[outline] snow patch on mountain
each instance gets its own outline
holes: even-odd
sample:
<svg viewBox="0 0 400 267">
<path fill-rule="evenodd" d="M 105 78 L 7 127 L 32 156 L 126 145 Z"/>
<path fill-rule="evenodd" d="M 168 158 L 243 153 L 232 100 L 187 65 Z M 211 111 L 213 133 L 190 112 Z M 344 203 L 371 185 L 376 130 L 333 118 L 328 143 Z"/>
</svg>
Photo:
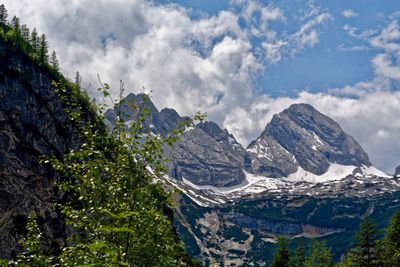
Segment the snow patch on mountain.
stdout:
<svg viewBox="0 0 400 267">
<path fill-rule="evenodd" d="M 283 178 L 285 180 L 294 182 L 299 181 L 303 181 L 311 183 L 322 183 L 328 181 L 336 180 L 340 180 L 353 173 L 353 172 L 358 166 L 354 166 L 348 165 L 349 166 L 333 163 L 325 173 L 321 175 L 317 175 L 311 172 L 304 170 L 300 165 L 295 173 L 291 174 L 287 177 Z"/>
</svg>

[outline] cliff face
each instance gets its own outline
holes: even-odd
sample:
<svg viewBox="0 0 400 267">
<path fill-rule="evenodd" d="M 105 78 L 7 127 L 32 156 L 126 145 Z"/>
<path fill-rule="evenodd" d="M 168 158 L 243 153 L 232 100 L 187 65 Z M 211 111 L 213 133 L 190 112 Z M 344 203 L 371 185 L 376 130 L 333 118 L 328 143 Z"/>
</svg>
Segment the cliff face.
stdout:
<svg viewBox="0 0 400 267">
<path fill-rule="evenodd" d="M 223 130 L 216 124 L 212 122 L 202 122 L 192 128 L 186 130 L 182 135 L 180 140 L 174 144 L 172 149 L 166 148 L 166 153 L 172 160 L 168 165 L 169 175 L 179 180 L 186 179 L 198 185 L 226 186 L 239 184 L 246 178 L 243 170 L 248 164 L 246 160 L 247 153 L 243 148 L 227 130 Z M 149 114 L 146 117 L 145 126 L 155 134 L 166 135 L 176 128 L 189 118 L 181 117 L 175 110 L 166 108 L 159 112 L 147 95 L 140 94 L 138 95 L 130 94 L 122 100 L 119 108 L 120 115 L 129 127 L 133 119 L 138 118 L 137 109 L 147 109 Z M 105 113 L 106 122 L 110 126 L 115 125 L 117 109 L 110 109 Z"/>
<path fill-rule="evenodd" d="M 332 163 L 343 165 L 363 166 L 361 165 L 371 166 L 367 153 L 362 148 L 353 137 L 343 131 L 340 125 L 308 104 L 293 104 L 281 113 L 274 115 L 271 121 L 266 127 L 264 131 L 258 139 L 250 144 L 247 150 L 250 154 L 253 160 L 253 168 L 254 172 L 266 175 L 272 177 L 278 177 L 287 176 L 296 171 L 298 167 L 315 174 L 320 175 L 326 172 Z"/>
<path fill-rule="evenodd" d="M 16 49 L 0 40 L 0 257 L 10 258 L 20 250 L 18 242 L 24 232 L 27 215 L 33 211 L 37 212 L 44 231 L 51 241 L 48 245 L 54 248 L 57 247 L 57 242 L 62 242 L 64 233 L 63 225 L 56 211 L 49 204 L 55 201 L 56 192 L 53 188 L 52 183 L 56 178 L 52 169 L 39 164 L 38 160 L 42 155 L 49 156 L 59 156 L 76 146 L 79 142 L 79 136 L 69 121 L 60 101 L 52 86 L 53 77 L 49 73 Z"/>
</svg>

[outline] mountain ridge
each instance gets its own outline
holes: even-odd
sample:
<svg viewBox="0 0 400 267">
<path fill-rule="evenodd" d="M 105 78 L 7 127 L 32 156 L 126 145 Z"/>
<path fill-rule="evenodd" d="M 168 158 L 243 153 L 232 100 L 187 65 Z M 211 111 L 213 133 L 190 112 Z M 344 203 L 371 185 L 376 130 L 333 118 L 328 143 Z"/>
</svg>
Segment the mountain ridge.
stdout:
<svg viewBox="0 0 400 267">
<path fill-rule="evenodd" d="M 181 139 L 171 149 L 167 149 L 167 154 L 172 160 L 168 166 L 170 175 L 180 181 L 184 179 L 196 185 L 205 186 L 227 187 L 240 185 L 246 181 L 246 172 L 270 178 L 274 178 L 294 180 L 304 180 L 310 182 L 324 181 L 323 177 L 335 174 L 339 177 L 326 177 L 327 180 L 341 179 L 353 173 L 354 169 L 365 166 L 365 170 L 372 166 L 367 154 L 352 136 L 343 131 L 340 125 L 308 104 L 301 103 L 293 104 L 274 116 L 257 139 L 250 143 L 246 149 L 225 129 L 221 129 L 215 122 L 209 121 L 202 122 L 184 132 Z M 147 125 L 153 133 L 164 135 L 186 117 L 182 117 L 173 109 L 167 108 L 159 112 L 148 96 L 130 94 L 122 103 L 121 111 L 133 112 L 126 105 L 141 105 L 145 102 L 137 98 L 145 97 L 149 111 Z M 160 124 L 164 123 L 161 115 L 164 111 L 174 117 L 168 123 L 169 127 L 160 128 Z M 105 113 L 116 115 L 115 109 Z"/>
</svg>

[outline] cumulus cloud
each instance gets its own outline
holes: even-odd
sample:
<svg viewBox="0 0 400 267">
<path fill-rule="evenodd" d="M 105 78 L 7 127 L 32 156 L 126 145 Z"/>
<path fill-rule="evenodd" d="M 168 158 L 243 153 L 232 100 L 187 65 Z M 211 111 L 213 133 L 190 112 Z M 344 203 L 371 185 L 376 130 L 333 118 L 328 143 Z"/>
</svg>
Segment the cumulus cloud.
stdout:
<svg viewBox="0 0 400 267">
<path fill-rule="evenodd" d="M 350 18 L 357 17 L 358 15 L 357 13 L 350 9 L 345 9 L 347 10 L 344 10 L 341 12 L 342 16 L 346 18 Z"/>
<path fill-rule="evenodd" d="M 370 42 L 373 47 L 383 50 L 383 53 L 380 53 L 375 56 L 372 61 L 376 74 L 382 76 L 399 81 L 400 81 L 400 69 L 399 65 L 400 59 L 400 27 L 398 22 L 395 19 L 376 36 L 372 38 Z"/>
<path fill-rule="evenodd" d="M 285 13 L 281 8 L 255 0 L 233 0 L 231 9 L 222 11 L 212 16 L 207 15 L 193 16 L 190 10 L 172 4 L 164 5 L 142 0 L 93 1 L 89 0 L 54 1 L 36 0 L 6 0 L 5 4 L 11 13 L 20 16 L 23 22 L 47 34 L 52 45 L 60 57 L 62 70 L 71 78 L 78 69 L 90 91 L 95 92 L 97 73 L 114 88 L 118 88 L 118 81 L 122 78 L 125 82 L 127 92 L 135 92 L 152 90 L 153 99 L 157 107 L 173 107 L 183 115 L 193 114 L 197 111 L 205 111 L 210 119 L 231 131 L 244 146 L 259 135 L 274 113 L 279 112 L 293 103 L 303 102 L 310 103 L 336 120 L 366 148 L 375 164 L 387 170 L 393 167 L 400 150 L 400 143 L 394 136 L 399 136 L 400 126 L 395 115 L 399 114 L 400 101 L 399 93 L 389 92 L 390 79 L 397 79 L 396 48 L 398 25 L 393 24 L 371 41 L 371 45 L 382 49 L 384 56 L 377 55 L 372 62 L 377 75 L 375 79 L 331 90 L 327 93 L 311 93 L 303 92 L 293 97 L 272 98 L 255 90 L 254 85 L 255 77 L 271 63 L 276 63 L 288 56 L 294 56 L 302 50 L 317 45 L 320 40 L 322 27 L 333 19 L 329 12 L 310 6 L 298 27 L 291 31 L 272 30 L 271 22 L 286 23 Z M 357 29 L 349 29 L 356 35 L 360 34 Z M 118 95 L 118 91 L 112 91 L 113 95 Z"/>
</svg>

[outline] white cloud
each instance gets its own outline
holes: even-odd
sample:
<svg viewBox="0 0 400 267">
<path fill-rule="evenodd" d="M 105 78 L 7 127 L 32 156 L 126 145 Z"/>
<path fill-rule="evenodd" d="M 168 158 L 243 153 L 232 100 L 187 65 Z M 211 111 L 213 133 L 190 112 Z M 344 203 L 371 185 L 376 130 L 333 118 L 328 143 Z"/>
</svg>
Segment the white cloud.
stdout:
<svg viewBox="0 0 400 267">
<path fill-rule="evenodd" d="M 346 18 L 353 18 L 358 16 L 358 14 L 352 10 L 350 9 L 345 9 L 347 10 L 343 10 L 341 13 L 343 17 L 344 16 Z"/>
<path fill-rule="evenodd" d="M 321 13 L 323 14 L 319 14 L 306 22 L 296 33 L 292 35 L 293 42 L 298 43 L 298 49 L 302 49 L 307 46 L 312 47 L 319 42 L 319 35 L 317 30 L 316 27 L 325 23 L 331 20 L 332 20 L 332 16 L 328 13 Z"/>
</svg>

